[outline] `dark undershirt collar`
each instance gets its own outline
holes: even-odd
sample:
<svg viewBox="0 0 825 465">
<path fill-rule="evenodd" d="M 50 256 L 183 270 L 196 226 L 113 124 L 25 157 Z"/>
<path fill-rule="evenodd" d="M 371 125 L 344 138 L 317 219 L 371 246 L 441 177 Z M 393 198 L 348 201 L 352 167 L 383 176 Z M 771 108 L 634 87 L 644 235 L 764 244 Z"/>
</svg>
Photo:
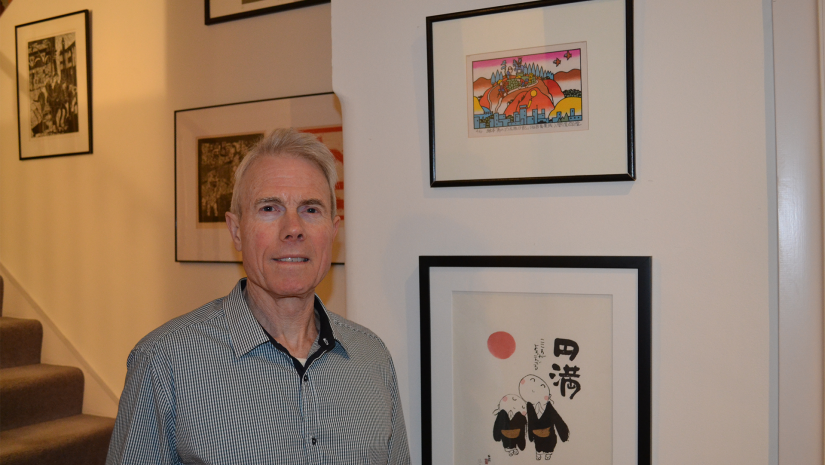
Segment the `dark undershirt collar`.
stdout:
<svg viewBox="0 0 825 465">
<path fill-rule="evenodd" d="M 334 348 L 336 343 L 333 334 L 329 318 L 319 298 L 315 295 L 314 300 L 314 308 L 316 321 L 320 330 L 313 347 L 317 345 L 318 349 L 307 357 L 305 365 L 303 364 L 294 357 L 289 351 L 270 335 L 261 324 L 261 327 L 269 339 L 270 343 L 277 349 L 290 357 L 299 376 L 303 377 L 307 369 L 314 360 L 318 358 L 326 352 L 330 351 Z"/>
</svg>

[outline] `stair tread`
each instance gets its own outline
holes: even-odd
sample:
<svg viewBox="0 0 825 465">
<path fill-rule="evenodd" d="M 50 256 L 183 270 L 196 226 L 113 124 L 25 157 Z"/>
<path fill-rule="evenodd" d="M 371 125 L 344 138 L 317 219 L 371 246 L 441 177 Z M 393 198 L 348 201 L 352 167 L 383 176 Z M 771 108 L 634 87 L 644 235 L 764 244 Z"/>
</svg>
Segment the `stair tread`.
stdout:
<svg viewBox="0 0 825 465">
<path fill-rule="evenodd" d="M 51 457 L 56 457 L 60 463 L 70 463 L 70 455 L 80 454 L 79 459 L 87 459 L 94 463 L 100 456 L 105 457 L 115 420 L 110 418 L 88 415 L 75 415 L 73 416 L 12 429 L 0 432 L 0 460 L 3 464 L 20 463 L 44 463 Z"/>
<path fill-rule="evenodd" d="M 9 385 L 21 383 L 26 384 L 44 378 L 62 377 L 68 374 L 80 373 L 82 377 L 82 372 L 79 368 L 67 366 L 44 364 L 27 365 L 0 369 L 0 389 L 5 390 Z"/>
<path fill-rule="evenodd" d="M 0 430 L 4 431 L 37 423 L 80 414 L 82 410 L 84 383 L 83 373 L 79 368 L 42 364 L 0 369 Z"/>
<path fill-rule="evenodd" d="M 0 328 L 8 326 L 18 325 L 27 326 L 42 327 L 42 323 L 38 320 L 34 319 L 29 319 L 10 317 L 0 317 Z"/>
</svg>

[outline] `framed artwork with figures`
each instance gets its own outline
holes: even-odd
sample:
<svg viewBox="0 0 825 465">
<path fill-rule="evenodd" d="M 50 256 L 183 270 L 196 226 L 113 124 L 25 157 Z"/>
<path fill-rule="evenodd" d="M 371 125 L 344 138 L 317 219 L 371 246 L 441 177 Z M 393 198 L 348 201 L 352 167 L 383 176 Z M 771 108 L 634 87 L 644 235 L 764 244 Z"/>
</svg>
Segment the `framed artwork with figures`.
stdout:
<svg viewBox="0 0 825 465">
<path fill-rule="evenodd" d="M 651 261 L 650 257 L 526 256 L 419 256 L 420 269 L 423 456 L 425 463 L 521 464 L 542 463 L 586 465 L 649 465 L 651 437 Z"/>
<path fill-rule="evenodd" d="M 16 26 L 17 90 L 19 146 L 19 156 L 20 160 L 71 155 L 87 154 L 92 152 L 92 113 L 90 79 L 91 73 L 89 33 L 89 10 L 84 10 Z"/>
</svg>

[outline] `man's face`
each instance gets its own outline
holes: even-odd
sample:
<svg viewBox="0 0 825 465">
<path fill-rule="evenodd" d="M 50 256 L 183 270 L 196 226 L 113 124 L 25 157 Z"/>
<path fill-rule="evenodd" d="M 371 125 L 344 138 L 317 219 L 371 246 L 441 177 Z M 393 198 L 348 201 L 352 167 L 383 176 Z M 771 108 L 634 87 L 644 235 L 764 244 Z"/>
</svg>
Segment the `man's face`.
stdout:
<svg viewBox="0 0 825 465">
<path fill-rule="evenodd" d="M 305 160 L 288 156 L 262 156 L 249 166 L 242 180 L 241 195 L 241 219 L 231 213 L 226 213 L 227 223 L 235 246 L 243 255 L 243 263 L 250 285 L 265 291 L 272 297 L 306 297 L 312 295 L 330 267 L 332 243 L 338 229 L 339 217 L 331 218 L 330 191 L 324 175 L 317 166 Z"/>
</svg>

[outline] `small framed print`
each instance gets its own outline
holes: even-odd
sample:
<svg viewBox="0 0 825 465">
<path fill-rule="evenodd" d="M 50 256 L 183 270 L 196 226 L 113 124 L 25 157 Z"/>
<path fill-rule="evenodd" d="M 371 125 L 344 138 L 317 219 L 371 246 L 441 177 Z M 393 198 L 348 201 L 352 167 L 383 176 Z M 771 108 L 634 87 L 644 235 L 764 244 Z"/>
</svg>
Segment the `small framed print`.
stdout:
<svg viewBox="0 0 825 465">
<path fill-rule="evenodd" d="M 272 13 L 315 5 L 328 3 L 332 0 L 205 0 L 205 24 L 209 25 L 257 16 Z"/>
<path fill-rule="evenodd" d="M 575 465 L 651 465 L 651 257 L 489 256 L 423 256 L 419 258 L 421 312 L 422 454 L 424 463 L 523 464 L 552 463 Z"/>
<path fill-rule="evenodd" d="M 430 155 L 430 185 L 436 187 L 506 184 L 615 181 L 635 180 L 634 130 L 632 0 L 544 0 L 499 7 L 427 17 Z"/>
<path fill-rule="evenodd" d="M 92 125 L 90 75 L 89 10 L 77 12 L 16 26 L 16 48 L 19 154 L 20 160 L 92 153 Z"/>
<path fill-rule="evenodd" d="M 303 132 L 312 133 L 329 148 L 335 158 L 338 180 L 335 190 L 338 214 L 341 218 L 337 236 L 333 244 L 332 263 L 345 263 L 344 237 L 345 233 L 343 152 L 343 136 L 340 104 L 333 93 L 325 93 L 181 110 L 175 112 L 176 244 L 176 262 L 242 262 L 241 254 L 235 249 L 225 223 L 225 211 L 229 212 L 234 184 L 234 171 L 247 152 L 268 132 L 276 128 L 291 127 Z"/>
</svg>

